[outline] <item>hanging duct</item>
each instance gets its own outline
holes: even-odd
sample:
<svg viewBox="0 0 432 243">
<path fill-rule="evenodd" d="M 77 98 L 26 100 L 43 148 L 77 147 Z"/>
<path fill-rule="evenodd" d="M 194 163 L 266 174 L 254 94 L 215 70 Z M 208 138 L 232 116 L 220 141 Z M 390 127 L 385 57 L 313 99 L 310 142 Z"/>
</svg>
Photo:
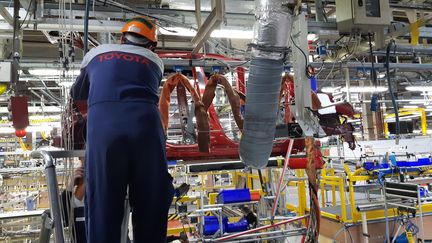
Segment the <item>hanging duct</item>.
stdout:
<svg viewBox="0 0 432 243">
<path fill-rule="evenodd" d="M 266 166 L 271 153 L 276 125 L 278 106 L 278 100 L 284 61 L 288 48 L 288 42 L 291 31 L 292 24 L 293 10 L 290 8 L 289 1 L 283 0 L 256 0 L 256 22 L 254 26 L 254 37 L 252 41 L 252 57 L 247 85 L 243 135 L 240 144 L 240 157 L 245 164 L 254 168 L 262 168 Z"/>
</svg>

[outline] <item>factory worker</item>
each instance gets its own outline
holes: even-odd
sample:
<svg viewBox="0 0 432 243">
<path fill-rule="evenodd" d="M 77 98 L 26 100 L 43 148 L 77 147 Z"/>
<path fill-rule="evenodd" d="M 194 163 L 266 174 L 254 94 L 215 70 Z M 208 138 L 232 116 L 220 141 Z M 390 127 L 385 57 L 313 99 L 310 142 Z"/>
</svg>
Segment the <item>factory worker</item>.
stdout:
<svg viewBox="0 0 432 243">
<path fill-rule="evenodd" d="M 157 44 L 155 22 L 145 17 L 136 17 L 127 22 L 122 29 L 121 44 L 101 45 L 87 53 L 83 60 L 80 74 L 71 90 L 71 95 L 74 100 L 87 100 L 88 107 L 85 176 L 85 196 L 87 243 L 120 243 L 121 227 L 124 214 L 124 200 L 128 190 L 131 205 L 134 243 L 157 243 L 166 242 L 167 216 L 173 195 L 172 179 L 167 170 L 164 134 L 158 108 L 158 90 L 163 74 L 163 63 L 153 51 Z"/>
</svg>

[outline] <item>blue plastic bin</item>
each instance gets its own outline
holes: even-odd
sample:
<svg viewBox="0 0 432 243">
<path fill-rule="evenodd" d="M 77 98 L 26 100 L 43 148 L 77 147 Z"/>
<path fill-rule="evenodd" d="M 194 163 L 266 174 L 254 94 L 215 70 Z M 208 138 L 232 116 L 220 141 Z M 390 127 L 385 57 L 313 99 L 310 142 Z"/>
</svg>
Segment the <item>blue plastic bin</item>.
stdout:
<svg viewBox="0 0 432 243">
<path fill-rule="evenodd" d="M 363 164 L 363 168 L 367 170 L 384 169 L 386 169 L 390 166 L 387 164 L 382 164 L 384 163 L 376 164 L 374 163 L 376 162 L 364 162 Z"/>
<path fill-rule="evenodd" d="M 226 221 L 225 228 L 226 232 L 230 233 L 246 231 L 248 228 L 248 223 L 246 219 L 244 217 L 237 222 L 229 223 L 227 219 Z"/>
<path fill-rule="evenodd" d="M 205 216 L 204 219 L 204 235 L 214 235 L 219 229 L 219 222 L 217 217 L 215 216 Z M 224 224 L 222 224 L 223 226 L 223 231 L 224 229 Z"/>
<path fill-rule="evenodd" d="M 234 189 L 230 190 L 224 190 L 219 193 L 217 197 L 217 203 L 220 204 L 232 203 L 241 202 L 246 202 L 251 200 L 250 192 L 249 189 Z"/>
<path fill-rule="evenodd" d="M 430 159 L 428 158 L 419 158 L 418 161 L 418 165 L 421 166 L 425 166 L 432 165 L 432 163 Z"/>
<path fill-rule="evenodd" d="M 429 158 L 421 158 L 416 161 L 401 161 L 397 162 L 397 165 L 400 167 L 408 167 L 421 166 L 425 166 L 432 165 L 432 164 Z"/>
</svg>

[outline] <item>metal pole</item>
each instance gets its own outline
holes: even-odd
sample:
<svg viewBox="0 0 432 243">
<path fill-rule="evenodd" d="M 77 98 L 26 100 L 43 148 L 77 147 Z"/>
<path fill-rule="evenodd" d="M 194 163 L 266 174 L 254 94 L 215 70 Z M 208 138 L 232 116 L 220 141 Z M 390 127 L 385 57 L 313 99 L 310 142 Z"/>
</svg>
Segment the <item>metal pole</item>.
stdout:
<svg viewBox="0 0 432 243">
<path fill-rule="evenodd" d="M 315 0 L 315 8 L 316 12 L 315 17 L 316 17 L 316 21 L 323 22 L 324 20 L 324 8 L 322 0 Z"/>
<path fill-rule="evenodd" d="M 57 178 L 53 158 L 48 152 L 44 151 L 35 151 L 31 153 L 31 158 L 40 158 L 44 160 L 45 166 L 45 170 L 47 181 L 48 192 L 50 201 L 51 214 L 54 226 L 54 235 L 56 243 L 65 243 L 64 236 L 62 215 L 61 214 L 61 210 L 59 198 L 59 194 Z"/>
<path fill-rule="evenodd" d="M 282 185 L 286 169 L 287 169 L 291 153 L 294 142 L 294 141 L 292 138 L 289 142 L 289 144 L 286 156 L 284 163 L 284 166 L 281 173 L 279 180 L 275 197 L 272 209 L 271 222 L 273 222 L 276 213 L 277 207 L 279 200 L 282 187 Z"/>
<path fill-rule="evenodd" d="M 421 227 L 420 231 L 421 229 L 421 234 L 422 240 L 421 238 L 422 243 L 424 243 L 424 234 L 425 236 L 424 232 L 425 228 L 424 230 L 423 214 L 421 198 L 420 190 L 420 186 L 417 186 L 418 202 L 419 211 L 420 215 L 419 214 Z"/>
<path fill-rule="evenodd" d="M 88 51 L 88 31 L 89 19 L 90 1 L 92 0 L 86 0 L 85 8 L 84 25 L 84 50 L 83 48 L 84 56 Z"/>
<path fill-rule="evenodd" d="M 347 102 L 351 103 L 351 99 L 350 82 L 350 73 L 348 68 L 344 68 L 344 72 L 346 85 L 347 98 Z"/>
<path fill-rule="evenodd" d="M 19 54 L 20 46 L 20 38 L 19 34 L 20 28 L 19 19 L 20 1 L 18 0 L 14 0 L 13 26 L 13 52 L 12 50 L 13 55 L 12 70 L 11 89 L 14 90 L 17 83 L 18 83 L 19 77 L 19 68 L 20 52 Z"/>
<path fill-rule="evenodd" d="M 385 183 L 384 181 L 384 186 L 382 188 L 384 196 L 384 203 L 385 209 L 384 207 L 384 212 L 386 231 L 386 242 L 390 242 L 390 234 L 388 218 L 388 207 L 387 196 Z M 394 218 L 394 215 L 393 216 Z"/>
<path fill-rule="evenodd" d="M 367 223 L 367 219 L 366 212 L 363 212 L 361 213 L 362 221 L 363 237 L 364 241 L 362 242 L 367 243 L 369 242 L 368 228 Z"/>
<path fill-rule="evenodd" d="M 52 230 L 52 221 L 49 214 L 50 214 L 50 210 L 46 210 L 42 215 L 42 224 L 40 233 L 39 238 L 39 243 L 49 243 L 50 241 Z"/>
</svg>

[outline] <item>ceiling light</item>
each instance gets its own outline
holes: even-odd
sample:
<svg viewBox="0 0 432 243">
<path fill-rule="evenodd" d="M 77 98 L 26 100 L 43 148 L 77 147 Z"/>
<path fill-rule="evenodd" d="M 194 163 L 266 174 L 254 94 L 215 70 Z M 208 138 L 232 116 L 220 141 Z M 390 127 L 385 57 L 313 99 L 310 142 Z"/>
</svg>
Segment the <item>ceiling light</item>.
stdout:
<svg viewBox="0 0 432 243">
<path fill-rule="evenodd" d="M 325 87 L 321 88 L 321 92 L 326 93 L 333 93 L 338 90 L 342 90 L 341 89 L 340 85 L 339 87 Z"/>
<path fill-rule="evenodd" d="M 210 36 L 214 38 L 219 38 L 240 39 L 252 39 L 253 37 L 253 31 L 249 29 L 217 29 L 212 32 Z M 179 27 L 167 27 L 163 28 L 159 28 L 160 33 L 163 35 L 181 36 L 188 37 L 192 37 L 196 36 L 196 31 L 192 29 L 185 28 Z"/>
<path fill-rule="evenodd" d="M 38 76 L 59 76 L 63 74 L 63 70 L 59 69 L 30 69 L 28 70 L 31 75 Z M 80 74 L 80 70 L 77 69 L 73 70 L 65 71 L 65 74 L 68 75 L 73 75 L 77 76 Z"/>
<path fill-rule="evenodd" d="M 426 91 L 430 91 L 428 92 L 432 91 L 432 86 L 407 86 L 405 89 L 408 91 L 419 91 L 421 92 Z"/>
<path fill-rule="evenodd" d="M 253 31 L 251 30 L 240 30 L 230 29 L 226 29 L 220 30 L 222 29 L 217 29 L 212 32 L 211 37 L 216 38 L 220 38 L 239 39 L 252 39 L 253 37 Z"/>
<path fill-rule="evenodd" d="M 432 102 L 432 100 L 413 100 L 408 103 L 410 104 L 426 104 L 424 105 L 429 104 Z"/>
<path fill-rule="evenodd" d="M 378 87 L 372 86 L 361 86 L 363 87 L 357 86 L 351 86 L 349 90 L 350 90 L 351 93 L 363 93 L 380 92 L 384 92 L 388 90 L 388 88 L 383 86 L 376 86 Z M 325 93 L 332 93 L 337 90 L 339 89 L 343 92 L 347 92 L 347 88 L 345 87 L 340 89 L 339 87 L 324 87 L 320 89 L 322 90 L 321 91 Z"/>
<path fill-rule="evenodd" d="M 355 87 L 351 86 L 350 88 L 350 92 L 358 93 L 362 93 L 379 92 L 384 92 L 388 90 L 388 88 L 383 86 L 376 86 L 378 87 L 373 86 L 369 86 Z M 342 91 L 347 92 L 347 89 L 345 88 L 343 88 Z"/>
</svg>

